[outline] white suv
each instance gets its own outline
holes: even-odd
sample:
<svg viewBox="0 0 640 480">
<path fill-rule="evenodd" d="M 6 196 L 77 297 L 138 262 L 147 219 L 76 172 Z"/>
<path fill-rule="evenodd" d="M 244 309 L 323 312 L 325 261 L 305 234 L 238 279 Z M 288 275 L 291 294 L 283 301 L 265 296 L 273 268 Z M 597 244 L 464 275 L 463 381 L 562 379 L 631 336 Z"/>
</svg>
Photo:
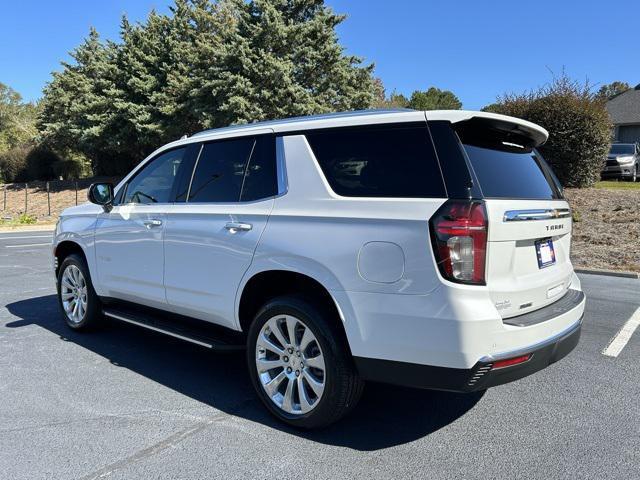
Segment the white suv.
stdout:
<svg viewBox="0 0 640 480">
<path fill-rule="evenodd" d="M 163 146 L 147 158 L 118 185 L 95 184 L 89 189 L 90 204 L 66 209 L 57 225 L 53 252 L 60 304 L 68 326 L 78 330 L 95 326 L 105 317 L 139 325 L 216 350 L 246 348 L 249 371 L 258 395 L 271 412 L 290 425 L 308 428 L 323 426 L 339 419 L 357 403 L 366 380 L 461 392 L 481 390 L 532 374 L 568 354 L 578 342 L 586 298 L 569 260 L 572 222 L 559 182 L 535 148 L 547 140 L 546 130 L 523 120 L 481 112 L 404 110 L 355 112 L 260 123 L 206 131 Z"/>
</svg>

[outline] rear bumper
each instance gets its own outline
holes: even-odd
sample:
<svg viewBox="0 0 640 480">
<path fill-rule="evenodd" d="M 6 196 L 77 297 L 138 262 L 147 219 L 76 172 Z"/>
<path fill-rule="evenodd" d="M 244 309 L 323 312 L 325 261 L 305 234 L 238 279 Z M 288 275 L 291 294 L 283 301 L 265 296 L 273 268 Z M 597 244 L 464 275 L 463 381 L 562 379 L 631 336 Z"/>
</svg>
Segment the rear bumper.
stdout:
<svg viewBox="0 0 640 480">
<path fill-rule="evenodd" d="M 539 371 L 569 354 L 579 342 L 583 317 L 578 322 L 562 333 L 541 343 L 525 348 L 495 356 L 484 357 L 469 369 L 462 369 L 416 364 L 369 358 L 355 357 L 356 366 L 360 374 L 365 380 L 419 388 L 463 392 L 472 392 L 514 381 Z M 501 359 L 511 358 L 526 354 L 530 355 L 529 360 L 520 364 L 502 368 L 493 368 L 494 362 Z"/>
</svg>

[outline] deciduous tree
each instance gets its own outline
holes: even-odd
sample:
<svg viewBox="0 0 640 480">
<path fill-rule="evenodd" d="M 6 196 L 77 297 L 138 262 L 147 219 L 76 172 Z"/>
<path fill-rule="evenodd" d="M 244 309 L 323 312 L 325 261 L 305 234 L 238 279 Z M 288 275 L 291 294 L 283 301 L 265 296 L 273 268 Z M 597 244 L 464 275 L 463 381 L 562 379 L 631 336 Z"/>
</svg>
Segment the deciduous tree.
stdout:
<svg viewBox="0 0 640 480">
<path fill-rule="evenodd" d="M 462 104 L 458 98 L 453 92 L 446 90 L 441 90 L 435 87 L 431 87 L 425 91 L 414 91 L 411 96 L 408 103 L 409 108 L 412 108 L 418 110 L 457 110 L 462 108 Z"/>
<path fill-rule="evenodd" d="M 511 94 L 500 97 L 498 101 L 484 110 L 509 115 L 525 119 L 540 125 L 549 131 L 549 140 L 538 149 L 552 166 L 556 174 L 565 186 L 576 187 L 590 187 L 599 179 L 603 161 L 609 148 L 612 125 L 603 103 L 593 91 L 588 83 L 581 83 L 571 79 L 565 73 L 553 79 L 551 83 L 537 90 L 520 94 Z"/>
<path fill-rule="evenodd" d="M 614 81 L 614 82 L 607 84 L 601 86 L 597 93 L 597 97 L 606 101 L 630 89 L 630 85 L 628 83 L 619 81 Z"/>
</svg>

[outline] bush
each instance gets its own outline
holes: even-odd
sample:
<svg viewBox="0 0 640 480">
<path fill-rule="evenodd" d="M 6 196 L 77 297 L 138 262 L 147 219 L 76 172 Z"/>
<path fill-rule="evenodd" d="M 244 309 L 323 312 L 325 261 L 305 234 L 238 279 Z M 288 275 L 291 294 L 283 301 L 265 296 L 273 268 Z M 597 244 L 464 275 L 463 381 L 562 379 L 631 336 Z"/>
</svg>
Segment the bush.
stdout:
<svg viewBox="0 0 640 480">
<path fill-rule="evenodd" d="M 42 143 L 32 147 L 28 153 L 26 160 L 26 170 L 25 174 L 26 178 L 24 180 L 28 181 L 37 180 L 49 180 L 54 178 L 53 164 L 60 161 L 60 157 L 50 148 L 46 144 Z"/>
<path fill-rule="evenodd" d="M 27 163 L 27 158 L 32 146 L 21 146 L 15 147 L 3 153 L 0 153 L 0 177 L 2 181 L 10 183 L 11 182 L 22 181 L 26 177 Z"/>
<path fill-rule="evenodd" d="M 75 179 L 89 177 L 93 175 L 90 162 L 86 157 L 81 154 L 71 151 L 65 151 L 62 155 L 63 159 L 59 160 L 52 165 L 53 172 L 56 178 L 62 178 L 66 180 L 71 179 Z"/>
<path fill-rule="evenodd" d="M 73 179 L 92 175 L 89 163 L 83 156 L 73 153 L 69 153 L 64 160 L 44 142 L 36 145 L 23 145 L 15 147 L 4 153 L 0 154 L 0 180 L 8 183 L 15 182 L 28 182 L 36 180 L 48 180 L 60 177 L 67 179 Z"/>
<path fill-rule="evenodd" d="M 549 131 L 549 139 L 539 150 L 550 164 L 563 185 L 570 187 L 592 187 L 599 179 L 603 161 L 608 151 L 610 144 L 612 125 L 603 101 L 592 92 L 588 83 L 583 84 L 569 79 L 564 73 L 549 84 L 535 91 L 519 95 L 510 94 L 499 98 L 497 103 L 487 106 L 484 110 L 521 118 L 540 125 Z"/>
<path fill-rule="evenodd" d="M 37 222 L 37 218 L 34 216 L 26 214 L 23 214 L 18 217 L 17 223 L 18 223 L 22 225 L 27 225 L 34 224 Z"/>
</svg>

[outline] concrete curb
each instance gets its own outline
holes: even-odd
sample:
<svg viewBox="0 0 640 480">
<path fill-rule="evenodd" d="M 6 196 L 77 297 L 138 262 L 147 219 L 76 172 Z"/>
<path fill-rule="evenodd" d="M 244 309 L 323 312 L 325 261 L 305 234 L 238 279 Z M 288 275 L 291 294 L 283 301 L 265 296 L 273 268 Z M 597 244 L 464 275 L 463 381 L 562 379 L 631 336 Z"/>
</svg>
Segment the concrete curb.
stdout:
<svg viewBox="0 0 640 480">
<path fill-rule="evenodd" d="M 608 276 L 637 279 L 640 279 L 640 273 L 610 270 L 586 269 L 577 268 L 573 270 L 577 273 L 596 275 Z"/>
<path fill-rule="evenodd" d="M 55 229 L 55 224 L 48 224 L 44 225 L 27 225 L 23 226 L 3 227 L 0 226 L 0 234 L 11 233 L 15 233 L 42 232 L 53 232 Z"/>
</svg>

